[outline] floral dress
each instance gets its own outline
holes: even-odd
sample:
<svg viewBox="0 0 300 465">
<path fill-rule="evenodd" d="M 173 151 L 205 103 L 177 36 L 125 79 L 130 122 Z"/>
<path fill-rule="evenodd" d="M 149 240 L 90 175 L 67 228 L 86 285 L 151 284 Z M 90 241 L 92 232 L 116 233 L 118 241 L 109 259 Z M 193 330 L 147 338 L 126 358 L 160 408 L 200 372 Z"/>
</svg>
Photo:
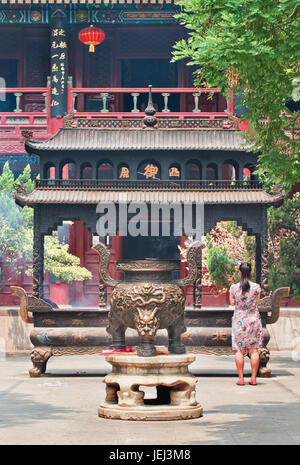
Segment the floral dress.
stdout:
<svg viewBox="0 0 300 465">
<path fill-rule="evenodd" d="M 233 296 L 235 304 L 235 309 L 232 321 L 232 350 L 239 350 L 247 348 L 258 348 L 262 346 L 263 342 L 263 333 L 261 320 L 257 305 L 257 297 L 261 291 L 259 284 L 249 282 L 250 286 L 250 290 L 243 295 L 240 287 L 240 283 L 234 284 L 231 286 L 229 291 Z"/>
</svg>

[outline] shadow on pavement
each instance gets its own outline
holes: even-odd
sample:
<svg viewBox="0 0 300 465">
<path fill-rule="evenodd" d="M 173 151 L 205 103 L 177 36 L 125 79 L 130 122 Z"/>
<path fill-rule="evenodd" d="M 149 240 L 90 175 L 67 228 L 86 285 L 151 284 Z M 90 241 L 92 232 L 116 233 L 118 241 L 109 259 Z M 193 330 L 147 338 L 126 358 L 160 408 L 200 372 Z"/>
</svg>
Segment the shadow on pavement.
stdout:
<svg viewBox="0 0 300 465">
<path fill-rule="evenodd" d="M 218 408 L 209 410 L 204 410 L 204 416 L 198 420 L 185 423 L 186 428 L 191 427 L 195 428 L 196 436 L 194 441 L 188 442 L 191 445 L 230 444 L 235 445 L 240 444 L 257 445 L 255 444 L 268 445 L 281 445 L 286 444 L 293 445 L 300 444 L 300 403 L 276 402 L 249 404 L 239 405 L 222 405 Z M 219 415 L 220 421 L 209 421 L 210 415 Z M 205 429 L 206 436 L 205 440 L 201 440 L 203 428 Z M 234 415 L 239 416 L 238 420 L 229 419 Z M 197 440 L 197 425 L 199 428 L 199 440 Z"/>
<path fill-rule="evenodd" d="M 0 428 L 6 428 L 12 426 L 30 424 L 35 423 L 33 422 L 46 419 L 49 420 L 53 420 L 66 419 L 66 415 L 74 413 L 74 410 L 62 407 L 55 407 L 50 404 L 33 401 L 33 396 L 29 395 L 4 391 L 0 391 L 0 402 L 1 406 L 0 415 Z"/>
</svg>

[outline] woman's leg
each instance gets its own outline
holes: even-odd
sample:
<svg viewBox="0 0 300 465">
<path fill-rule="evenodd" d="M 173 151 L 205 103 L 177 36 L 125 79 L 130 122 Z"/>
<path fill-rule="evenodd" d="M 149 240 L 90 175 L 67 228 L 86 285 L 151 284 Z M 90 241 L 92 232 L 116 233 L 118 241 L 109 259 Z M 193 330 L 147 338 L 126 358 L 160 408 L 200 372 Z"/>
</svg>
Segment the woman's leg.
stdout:
<svg viewBox="0 0 300 465">
<path fill-rule="evenodd" d="M 256 383 L 256 379 L 257 373 L 259 366 L 259 353 L 257 348 L 249 348 L 250 359 L 252 374 L 251 378 L 251 382 Z"/>
<path fill-rule="evenodd" d="M 236 365 L 240 382 L 244 382 L 244 373 L 243 375 L 244 369 L 244 358 L 245 350 L 243 349 L 241 350 L 236 351 L 235 358 Z"/>
</svg>

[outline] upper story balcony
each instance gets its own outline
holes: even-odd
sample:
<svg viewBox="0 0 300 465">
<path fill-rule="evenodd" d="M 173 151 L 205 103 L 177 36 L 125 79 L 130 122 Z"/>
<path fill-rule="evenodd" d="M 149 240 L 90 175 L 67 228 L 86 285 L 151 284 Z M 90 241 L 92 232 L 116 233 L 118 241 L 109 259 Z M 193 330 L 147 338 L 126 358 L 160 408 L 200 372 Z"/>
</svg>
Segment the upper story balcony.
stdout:
<svg viewBox="0 0 300 465">
<path fill-rule="evenodd" d="M 120 87 L 100 88 L 83 88 L 73 87 L 71 77 L 68 81 L 67 109 L 69 114 L 73 115 L 71 124 L 66 127 L 89 128 L 141 128 L 148 97 L 148 88 L 124 88 Z M 209 88 L 166 87 L 158 88 L 152 87 L 153 101 L 160 128 L 182 128 L 197 129 L 206 128 L 223 129 L 232 127 L 232 122 L 228 118 L 228 111 L 232 113 L 232 102 L 227 102 L 217 89 Z M 37 138 L 45 138 L 57 131 L 57 124 L 54 130 L 51 124 L 50 110 L 51 100 L 51 90 L 49 82 L 47 87 L 21 87 L 7 88 L 0 94 L 0 140 L 15 140 L 20 139 L 24 131 Z M 58 127 L 62 127 L 63 123 L 62 117 Z"/>
</svg>

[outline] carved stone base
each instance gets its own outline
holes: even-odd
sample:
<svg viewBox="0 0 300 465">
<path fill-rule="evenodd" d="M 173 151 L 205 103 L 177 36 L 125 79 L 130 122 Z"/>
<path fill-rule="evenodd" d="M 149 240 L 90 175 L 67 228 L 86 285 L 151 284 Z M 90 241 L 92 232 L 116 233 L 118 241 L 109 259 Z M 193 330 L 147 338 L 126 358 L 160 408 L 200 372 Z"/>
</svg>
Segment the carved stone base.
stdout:
<svg viewBox="0 0 300 465">
<path fill-rule="evenodd" d="M 188 371 L 188 366 L 195 360 L 195 356 L 190 354 L 180 355 L 161 355 L 153 357 L 142 357 L 134 355 L 112 355 L 106 356 L 106 361 L 112 365 L 113 371 L 105 377 L 103 381 L 106 385 L 106 397 L 105 402 L 101 404 L 98 410 L 98 416 L 126 420 L 181 420 L 201 417 L 203 413 L 202 407 L 196 400 L 195 386 L 198 379 Z M 157 393 L 157 399 L 144 399 L 145 395 L 143 386 L 156 387 Z"/>
<path fill-rule="evenodd" d="M 133 412 L 133 408 L 127 408 L 108 405 L 110 404 L 103 404 L 98 409 L 98 416 L 110 419 L 150 421 L 184 420 L 198 418 L 203 416 L 203 408 L 200 406 L 178 407 L 174 406 L 144 407 L 136 407 Z"/>
</svg>

